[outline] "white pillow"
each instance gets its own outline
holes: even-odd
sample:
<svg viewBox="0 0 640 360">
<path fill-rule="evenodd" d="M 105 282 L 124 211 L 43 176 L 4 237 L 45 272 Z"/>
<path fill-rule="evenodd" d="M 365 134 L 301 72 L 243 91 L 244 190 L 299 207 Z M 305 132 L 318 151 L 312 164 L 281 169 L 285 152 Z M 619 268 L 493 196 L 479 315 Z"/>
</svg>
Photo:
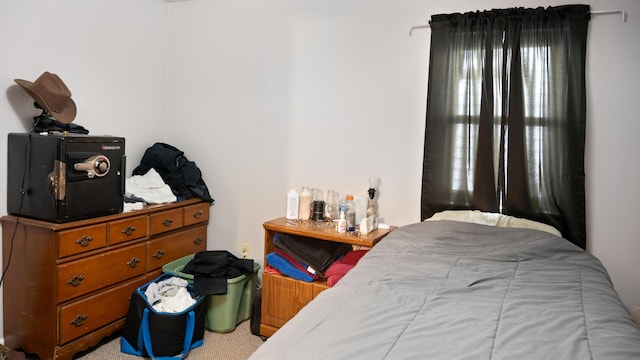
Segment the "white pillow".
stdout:
<svg viewBox="0 0 640 360">
<path fill-rule="evenodd" d="M 467 222 L 492 226 L 522 228 L 534 229 L 547 232 L 557 236 L 561 237 L 561 233 L 553 226 L 530 220 L 515 217 L 497 213 L 484 212 L 477 210 L 446 210 L 435 214 L 431 217 L 424 220 L 426 221 L 449 220 Z"/>
</svg>

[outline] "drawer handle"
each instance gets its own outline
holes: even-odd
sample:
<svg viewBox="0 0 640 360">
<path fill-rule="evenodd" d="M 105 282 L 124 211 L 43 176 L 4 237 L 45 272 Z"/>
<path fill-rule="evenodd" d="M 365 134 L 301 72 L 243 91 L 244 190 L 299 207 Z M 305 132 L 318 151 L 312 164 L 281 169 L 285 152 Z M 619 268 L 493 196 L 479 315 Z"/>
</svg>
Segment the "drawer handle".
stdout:
<svg viewBox="0 0 640 360">
<path fill-rule="evenodd" d="M 204 240 L 202 239 L 204 238 L 198 237 L 194 239 L 193 242 L 196 245 L 200 245 Z"/>
<path fill-rule="evenodd" d="M 157 250 L 153 256 L 155 258 L 159 260 L 160 259 L 164 256 L 165 252 L 164 250 L 158 250 L 158 252 Z"/>
<path fill-rule="evenodd" d="M 140 259 L 134 257 L 128 262 L 126 264 L 132 268 L 138 267 L 137 266 L 141 261 Z"/>
<path fill-rule="evenodd" d="M 81 283 L 85 278 L 84 276 L 80 275 L 75 275 L 65 283 L 73 287 L 76 287 L 80 285 Z"/>
<path fill-rule="evenodd" d="M 197 219 L 201 218 L 203 215 L 203 211 L 196 211 L 198 212 L 194 213 L 193 217 Z"/>
<path fill-rule="evenodd" d="M 88 316 L 89 315 L 80 314 L 82 315 L 78 315 L 69 323 L 77 327 L 79 327 L 87 320 Z"/>
<path fill-rule="evenodd" d="M 83 247 L 89 246 L 91 242 L 93 239 L 93 237 L 85 235 L 75 241 L 75 243 Z"/>
<path fill-rule="evenodd" d="M 168 227 L 169 227 L 173 224 L 174 220 L 171 218 L 167 218 L 161 223 L 164 225 Z"/>
<path fill-rule="evenodd" d="M 135 227 L 131 226 L 127 226 L 126 228 L 121 231 L 124 234 L 128 236 L 130 236 L 134 234 L 134 233 L 137 229 Z"/>
</svg>

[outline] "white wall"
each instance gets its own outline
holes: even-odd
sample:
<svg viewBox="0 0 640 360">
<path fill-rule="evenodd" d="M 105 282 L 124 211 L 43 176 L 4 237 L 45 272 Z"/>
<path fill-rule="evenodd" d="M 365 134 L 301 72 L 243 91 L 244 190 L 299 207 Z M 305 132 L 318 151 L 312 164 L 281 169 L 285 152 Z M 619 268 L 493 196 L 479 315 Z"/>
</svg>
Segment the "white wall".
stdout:
<svg viewBox="0 0 640 360">
<path fill-rule="evenodd" d="M 640 177 L 640 141 L 636 138 L 640 132 L 638 117 L 640 86 L 640 70 L 637 63 L 640 58 L 640 2 L 632 0 L 622 1 L 598 1 L 593 9 L 625 9 L 628 13 L 628 20 L 623 24 L 618 16 L 606 15 L 593 16 L 590 24 L 587 84 L 588 90 L 587 97 L 587 152 L 586 156 L 588 249 L 602 261 L 609 271 L 617 291 L 628 308 L 640 307 L 640 238 L 637 227 L 640 216 L 640 187 L 637 181 Z"/>
<path fill-rule="evenodd" d="M 390 224 L 401 225 L 418 221 L 429 44 L 429 30 L 418 30 L 408 37 L 409 26 L 426 22 L 431 14 L 503 7 L 561 5 L 562 1 L 380 0 L 233 0 L 197 0 L 168 3 L 157 0 L 113 0 L 106 2 L 75 0 L 3 0 L 0 4 L 0 81 L 7 95 L 0 100 L 2 131 L 0 135 L 0 169 L 6 169 L 6 133 L 24 131 L 34 113 L 29 97 L 12 82 L 15 77 L 34 81 L 45 69 L 59 74 L 70 88 L 79 107 L 76 123 L 87 127 L 93 133 L 126 136 L 129 173 L 137 165 L 144 150 L 155 141 L 165 141 L 182 149 L 200 168 L 216 202 L 212 208 L 208 248 L 239 252 L 241 242 L 251 245 L 251 256 L 262 263 L 262 222 L 284 215 L 286 190 L 303 185 L 365 195 L 369 175 L 381 176 L 380 215 Z M 640 263 L 632 257 L 640 252 L 634 224 L 640 213 L 635 203 L 640 199 L 640 190 L 632 181 L 640 177 L 634 157 L 639 151 L 640 122 L 635 121 L 640 73 L 635 64 L 640 56 L 640 2 L 632 0 L 588 1 L 596 9 L 625 9 L 629 16 L 625 24 L 615 15 L 594 16 L 590 24 L 588 75 L 587 195 L 590 250 L 605 263 L 626 306 L 640 306 L 640 285 L 635 275 L 640 273 Z M 0 176 L 0 214 L 6 213 L 6 176 Z"/>
</svg>

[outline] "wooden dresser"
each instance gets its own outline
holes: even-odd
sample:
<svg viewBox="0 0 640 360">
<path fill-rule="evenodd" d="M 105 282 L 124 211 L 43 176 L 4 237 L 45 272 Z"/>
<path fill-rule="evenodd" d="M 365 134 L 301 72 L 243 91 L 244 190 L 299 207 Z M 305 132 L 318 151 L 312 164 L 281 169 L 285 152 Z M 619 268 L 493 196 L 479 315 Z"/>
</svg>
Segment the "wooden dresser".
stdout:
<svg viewBox="0 0 640 360">
<path fill-rule="evenodd" d="M 300 310 L 321 292 L 330 288 L 325 279 L 308 282 L 298 280 L 282 275 L 263 272 L 262 289 L 261 312 L 260 335 L 267 337 L 271 336 Z M 317 223 L 311 220 L 303 221 L 280 218 L 263 223 L 265 257 L 263 264 L 267 264 L 266 255 L 275 250 L 273 239 L 277 233 L 297 235 L 325 241 L 337 242 L 349 244 L 357 248 L 370 248 L 397 227 L 393 226 L 389 229 L 377 229 L 365 235 L 355 236 L 351 233 L 339 233 L 332 227 L 331 223 Z"/>
<path fill-rule="evenodd" d="M 2 217 L 3 245 L 3 267 L 9 266 L 3 282 L 5 344 L 11 348 L 37 354 L 41 359 L 71 359 L 74 354 L 97 344 L 102 339 L 123 327 L 131 295 L 135 288 L 161 275 L 163 265 L 178 258 L 206 249 L 206 236 L 210 204 L 196 198 L 176 203 L 149 206 L 142 210 L 65 223 L 55 223 L 11 216 Z"/>
</svg>

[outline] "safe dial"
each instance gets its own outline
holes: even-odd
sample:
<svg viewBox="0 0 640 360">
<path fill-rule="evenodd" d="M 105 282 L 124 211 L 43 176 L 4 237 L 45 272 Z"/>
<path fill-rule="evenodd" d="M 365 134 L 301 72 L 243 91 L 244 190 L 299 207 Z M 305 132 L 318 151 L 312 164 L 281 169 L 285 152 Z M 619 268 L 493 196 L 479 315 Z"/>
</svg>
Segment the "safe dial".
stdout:
<svg viewBox="0 0 640 360">
<path fill-rule="evenodd" d="M 83 162 L 74 164 L 74 169 L 77 171 L 86 171 L 89 178 L 106 176 L 110 169 L 110 161 L 106 156 L 102 155 L 96 155 L 87 159 Z"/>
</svg>

